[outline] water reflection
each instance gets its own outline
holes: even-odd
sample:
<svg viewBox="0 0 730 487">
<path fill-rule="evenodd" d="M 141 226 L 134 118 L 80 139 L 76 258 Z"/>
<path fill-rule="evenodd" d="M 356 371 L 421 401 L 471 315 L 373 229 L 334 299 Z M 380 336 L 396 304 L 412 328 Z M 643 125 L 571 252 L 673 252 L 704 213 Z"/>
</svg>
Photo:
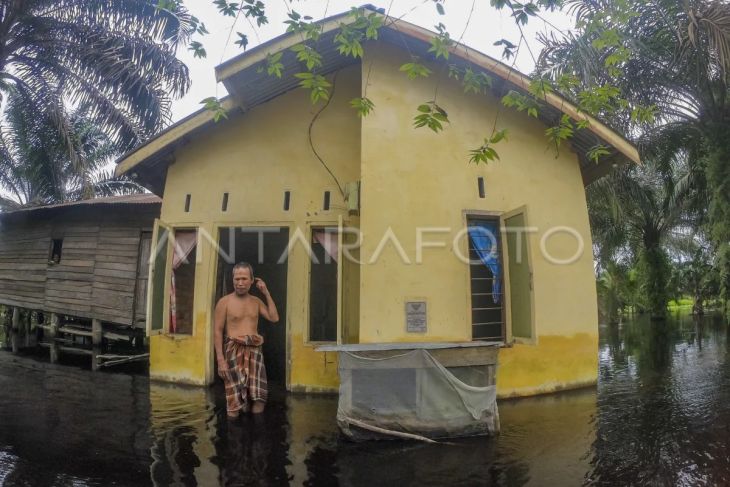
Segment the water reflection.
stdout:
<svg viewBox="0 0 730 487">
<path fill-rule="evenodd" d="M 586 479 L 594 484 L 653 485 L 723 485 L 730 482 L 730 459 L 727 452 L 730 426 L 730 376 L 728 372 L 727 327 L 717 318 L 694 319 L 690 316 L 679 316 L 667 323 L 653 323 L 648 320 L 638 320 L 620 327 L 610 327 L 602 333 L 596 440 L 592 448 L 591 469 Z"/>
<path fill-rule="evenodd" d="M 476 438 L 435 445 L 408 442 L 352 443 L 340 438 L 335 422 L 336 396 L 293 395 L 274 389 L 265 415 L 227 421 L 221 386 L 207 389 L 154 383 L 141 376 L 87 372 L 78 368 L 53 366 L 37 359 L 0 354 L 0 484 L 7 485 L 323 485 L 361 486 L 382 485 L 730 485 L 730 380 L 728 327 L 719 319 L 679 316 L 664 325 L 638 319 L 622 325 L 601 328 L 599 387 L 523 400 L 499 402 L 503 433 L 497 438 Z"/>
<path fill-rule="evenodd" d="M 195 387 L 183 387 L 166 384 L 151 382 L 149 386 L 150 418 L 150 434 L 153 441 L 150 451 L 152 462 L 150 468 L 150 477 L 154 485 L 218 485 L 218 466 L 211 461 L 215 456 L 215 447 L 218 421 L 215 411 L 215 399 L 210 389 Z"/>
</svg>

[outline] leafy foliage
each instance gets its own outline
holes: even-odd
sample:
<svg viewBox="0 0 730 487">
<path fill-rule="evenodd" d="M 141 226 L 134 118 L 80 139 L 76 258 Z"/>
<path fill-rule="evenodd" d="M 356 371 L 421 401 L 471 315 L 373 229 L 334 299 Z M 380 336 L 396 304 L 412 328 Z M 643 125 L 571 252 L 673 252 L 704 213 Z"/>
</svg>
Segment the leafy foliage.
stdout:
<svg viewBox="0 0 730 487">
<path fill-rule="evenodd" d="M 321 34 L 321 25 L 314 24 L 312 17 L 308 16 L 303 16 L 295 11 L 291 11 L 288 15 L 288 20 L 284 22 L 287 26 L 286 32 L 292 32 L 302 34 L 306 40 L 317 41 Z"/>
<path fill-rule="evenodd" d="M 480 163 L 488 163 L 488 162 L 501 159 L 493 146 L 503 140 L 507 140 L 507 130 L 505 129 L 496 132 L 490 137 L 485 139 L 483 145 L 476 149 L 470 151 L 470 162 L 477 164 Z"/>
<path fill-rule="evenodd" d="M 215 122 L 219 122 L 222 119 L 227 119 L 228 116 L 220 101 L 215 97 L 209 97 L 202 100 L 201 102 L 206 110 L 213 112 L 213 118 Z"/>
<path fill-rule="evenodd" d="M 239 46 L 240 46 L 244 51 L 248 45 L 249 41 L 247 35 L 239 32 L 237 32 L 238 40 L 234 43 Z"/>
<path fill-rule="evenodd" d="M 300 85 L 302 88 L 310 90 L 310 99 L 312 103 L 317 103 L 320 99 L 325 100 L 329 100 L 329 88 L 333 85 L 323 77 L 325 76 L 308 72 L 294 74 L 296 78 L 300 79 Z"/>
<path fill-rule="evenodd" d="M 192 51 L 195 58 L 205 58 L 207 55 L 206 51 L 203 46 L 203 44 L 198 41 L 191 41 L 188 47 L 188 50 Z"/>
<path fill-rule="evenodd" d="M 432 52 L 437 59 L 442 58 L 448 60 L 450 52 L 449 51 L 454 44 L 444 24 L 440 23 L 436 27 L 438 32 L 436 36 L 431 37 L 429 41 L 431 45 L 427 52 Z"/>
<path fill-rule="evenodd" d="M 630 166 L 617 168 L 609 175 L 588 186 L 587 197 L 593 238 L 597 248 L 596 258 L 602 268 L 623 258 L 628 265 L 638 265 L 642 294 L 648 298 L 648 305 L 653 314 L 658 317 L 662 316 L 668 299 L 667 288 L 669 278 L 667 249 L 678 244 L 678 235 L 684 239 L 693 238 L 682 235 L 681 229 L 693 227 L 702 216 L 705 198 L 699 189 L 704 185 L 702 175 L 690 168 L 686 159 L 674 159 L 670 169 L 662 168 L 656 160 L 647 160 L 643 166 Z"/>
<path fill-rule="evenodd" d="M 545 132 L 548 139 L 555 148 L 557 156 L 560 145 L 565 141 L 572 137 L 574 133 L 574 126 L 570 117 L 565 114 L 561 116 L 560 122 L 556 125 L 548 128 Z"/>
<path fill-rule="evenodd" d="M 518 46 L 506 39 L 501 39 L 492 44 L 495 46 L 504 46 L 502 57 L 503 59 L 508 60 L 516 55 L 517 49 L 518 51 Z"/>
<path fill-rule="evenodd" d="M 374 108 L 374 103 L 369 98 L 365 97 L 359 97 L 351 100 L 350 104 L 357 112 L 360 117 L 364 117 L 368 115 Z"/>
<path fill-rule="evenodd" d="M 414 125 L 416 128 L 427 127 L 436 132 L 443 130 L 443 123 L 449 123 L 447 112 L 434 101 L 430 101 L 420 105 L 417 109 L 419 113 L 414 119 Z"/>
<path fill-rule="evenodd" d="M 354 22 L 349 24 L 341 23 L 339 31 L 335 37 L 334 40 L 338 47 L 338 52 L 344 55 L 357 58 L 362 56 L 364 52 L 362 45 L 363 40 L 374 40 L 378 39 L 378 32 L 383 23 L 382 19 L 376 12 L 366 13 L 365 8 L 352 8 L 349 16 L 354 17 Z"/>
<path fill-rule="evenodd" d="M 193 34 L 205 34 L 208 30 L 177 1 L 142 2 L 135 0 L 108 1 L 104 0 L 25 0 L 21 2 L 2 2 L 0 13 L 3 27 L 0 31 L 0 43 L 6 47 L 0 52 L 0 90 L 6 99 L 12 92 L 21 98 L 28 111 L 53 120 L 66 143 L 72 161 L 80 158 L 71 142 L 69 106 L 88 106 L 88 115 L 94 124 L 106 132 L 120 151 L 128 150 L 162 129 L 170 121 L 170 98 L 183 95 L 191 85 L 187 67 L 174 56 L 178 46 L 186 44 Z M 193 50 L 200 56 L 202 47 L 193 43 Z"/>
<path fill-rule="evenodd" d="M 472 92 L 476 94 L 486 94 L 487 90 L 492 87 L 493 80 L 490 76 L 483 72 L 475 72 L 469 67 L 464 70 L 464 73 L 462 83 L 464 87 L 464 92 L 467 93 Z"/>
<path fill-rule="evenodd" d="M 611 154 L 609 147 L 602 144 L 597 145 L 590 148 L 587 154 L 588 159 L 592 161 L 597 164 L 598 164 L 601 158 Z"/>
<path fill-rule="evenodd" d="M 519 112 L 526 111 L 528 115 L 537 118 L 538 116 L 540 106 L 533 96 L 531 97 L 512 90 L 510 90 L 502 99 L 502 104 L 507 107 L 514 108 Z"/>
<path fill-rule="evenodd" d="M 0 209 L 14 209 L 24 206 L 40 205 L 108 195 L 141 192 L 142 188 L 127 178 L 115 178 L 103 168 L 119 153 L 108 135 L 89 118 L 92 106 L 82 105 L 68 113 L 68 130 L 71 140 L 65 140 L 56 129 L 54 120 L 47 114 L 36 114 L 28 111 L 24 98 L 14 95 L 7 99 L 0 141 L 0 186 L 9 196 L 0 198 Z M 73 145 L 77 158 L 72 161 L 67 150 L 68 143 Z"/>
<path fill-rule="evenodd" d="M 401 65 L 399 69 L 401 72 L 405 72 L 409 79 L 415 79 L 419 77 L 428 77 L 432 72 L 429 68 L 415 60 L 411 62 Z"/>
<path fill-rule="evenodd" d="M 644 157 L 655 159 L 658 165 L 667 167 L 678 157 L 686 157 L 693 169 L 704 174 L 710 197 L 708 217 L 711 237 L 723 271 L 721 279 L 726 297 L 730 295 L 730 222 L 730 178 L 727 122 L 730 118 L 730 5 L 726 2 L 695 0 L 690 2 L 625 0 L 618 2 L 595 2 L 591 0 L 573 0 L 567 3 L 577 17 L 577 31 L 564 38 L 543 38 L 544 47 L 538 69 L 556 79 L 565 75 L 576 77 L 584 89 L 575 86 L 568 91 L 579 95 L 584 110 L 598 110 L 610 119 L 612 124 L 639 135 Z M 604 87 L 595 91 L 594 86 Z"/>
<path fill-rule="evenodd" d="M 282 78 L 282 70 L 285 68 L 281 60 L 283 53 L 281 52 L 271 54 L 267 55 L 266 61 L 266 71 L 269 76 L 274 76 L 278 78 Z"/>
<path fill-rule="evenodd" d="M 297 44 L 291 48 L 291 51 L 295 52 L 299 61 L 304 63 L 309 71 L 322 66 L 322 56 L 313 48 L 304 44 Z"/>
</svg>

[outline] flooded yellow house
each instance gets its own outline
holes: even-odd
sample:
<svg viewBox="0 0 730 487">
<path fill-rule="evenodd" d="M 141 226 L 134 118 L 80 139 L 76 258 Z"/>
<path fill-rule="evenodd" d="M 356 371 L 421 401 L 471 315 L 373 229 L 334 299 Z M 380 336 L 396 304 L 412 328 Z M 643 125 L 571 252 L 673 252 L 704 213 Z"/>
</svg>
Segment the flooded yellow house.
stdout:
<svg viewBox="0 0 730 487">
<path fill-rule="evenodd" d="M 598 322 L 591 239 L 584 187 L 617 164 L 639 160 L 636 149 L 624 138 L 555 94 L 547 94 L 537 119 L 502 106 L 501 98 L 511 90 L 525 94 L 531 80 L 503 63 L 463 45 L 452 46 L 448 63 L 436 62 L 428 51 L 433 32 L 403 21 L 387 20 L 375 40 L 366 41 L 361 59 L 339 53 L 333 39 L 353 18 L 346 14 L 325 18 L 317 47 L 323 58 L 319 71 L 331 84 L 329 101 L 313 104 L 294 74 L 304 70 L 291 48 L 302 42 L 302 36 L 290 32 L 217 66 L 216 75 L 230 93 L 221 103 L 229 116 L 215 123 L 213 111 L 203 110 L 185 118 L 118 161 L 117 174 L 129 174 L 164 199 L 152 241 L 159 243 L 152 267 L 147 323 L 150 336 L 150 376 L 163 380 L 202 385 L 214 382 L 213 311 L 217 299 L 232 291 L 231 270 L 235 262 L 248 261 L 267 283 L 282 315 L 279 324 L 262 323 L 269 377 L 294 391 L 332 391 L 338 388 L 338 347 L 398 344 L 456 345 L 467 354 L 470 342 L 498 347 L 496 387 L 500 397 L 523 396 L 591 385 L 597 380 Z M 564 114 L 591 123 L 556 152 L 549 145 L 544 132 Z M 498 145 L 499 159 L 487 164 L 469 164 L 469 151 L 483 144 L 495 125 L 510 135 Z M 449 114 L 440 133 L 413 126 L 420 105 L 433 100 Z M 465 92 L 463 84 L 448 73 L 469 71 L 490 77 L 492 85 L 482 93 Z M 433 74 L 411 80 L 400 68 L 417 55 Z M 365 96 L 375 108 L 362 119 L 349 102 Z M 585 153 L 599 143 L 611 152 L 595 164 Z M 280 52 L 281 78 L 268 74 L 267 65 Z"/>
</svg>

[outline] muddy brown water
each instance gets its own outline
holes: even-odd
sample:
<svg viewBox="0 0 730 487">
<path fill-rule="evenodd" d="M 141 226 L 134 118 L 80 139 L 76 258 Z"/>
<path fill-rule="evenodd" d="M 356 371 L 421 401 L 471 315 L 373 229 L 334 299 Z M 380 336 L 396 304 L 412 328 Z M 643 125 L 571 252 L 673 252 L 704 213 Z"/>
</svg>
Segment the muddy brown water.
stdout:
<svg viewBox="0 0 730 487">
<path fill-rule="evenodd" d="M 41 358 L 0 353 L 0 485 L 54 486 L 89 485 L 272 485 L 406 486 L 411 485 L 730 485 L 730 332 L 719 318 L 709 316 L 699 321 L 683 315 L 661 325 L 638 319 L 619 326 L 601 327 L 598 387 L 499 403 L 503 433 L 495 438 L 472 438 L 436 445 L 397 441 L 353 444 L 339 437 L 335 422 L 336 396 L 294 395 L 275 389 L 264 417 L 227 422 L 221 388 L 189 388 L 150 382 L 143 374 L 93 373 L 78 365 L 50 365 Z"/>
</svg>

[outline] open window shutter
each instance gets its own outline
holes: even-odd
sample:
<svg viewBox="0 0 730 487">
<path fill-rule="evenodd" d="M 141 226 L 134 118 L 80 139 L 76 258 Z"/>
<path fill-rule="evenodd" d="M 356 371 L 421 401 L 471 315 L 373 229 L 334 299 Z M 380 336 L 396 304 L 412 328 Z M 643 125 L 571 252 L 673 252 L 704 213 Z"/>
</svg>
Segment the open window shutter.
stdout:
<svg viewBox="0 0 730 487">
<path fill-rule="evenodd" d="M 521 208 L 503 215 L 503 225 L 506 231 L 504 240 L 507 244 L 507 256 L 509 283 L 509 303 L 511 318 L 511 329 L 513 338 L 523 340 L 532 340 L 536 339 L 534 326 L 532 270 L 531 266 L 529 246 L 529 234 L 526 230 L 527 226 L 526 208 Z"/>
<path fill-rule="evenodd" d="M 169 285 L 168 272 L 172 232 L 170 228 L 158 219 L 156 219 L 153 233 L 149 273 L 147 304 L 147 335 L 149 336 L 161 333 L 164 329 L 164 325 L 167 321 L 167 297 L 169 293 Z"/>
<path fill-rule="evenodd" d="M 337 268 L 337 343 L 339 344 L 343 343 L 343 312 L 344 308 L 343 303 L 343 260 L 342 256 L 343 236 L 343 221 L 342 216 L 339 216 L 338 221 L 338 228 L 337 233 L 338 245 Z"/>
</svg>

